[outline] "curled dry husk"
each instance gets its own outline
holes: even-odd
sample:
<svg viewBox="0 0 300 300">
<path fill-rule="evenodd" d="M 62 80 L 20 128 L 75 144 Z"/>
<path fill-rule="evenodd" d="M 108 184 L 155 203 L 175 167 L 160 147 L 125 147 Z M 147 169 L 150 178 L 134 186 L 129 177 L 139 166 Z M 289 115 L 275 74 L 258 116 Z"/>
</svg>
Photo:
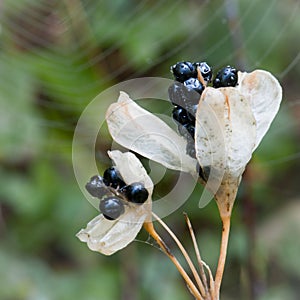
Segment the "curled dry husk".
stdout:
<svg viewBox="0 0 300 300">
<path fill-rule="evenodd" d="M 201 96 L 196 114 L 195 145 L 197 160 L 190 157 L 186 154 L 186 140 L 180 136 L 165 123 L 157 117 L 139 106 L 125 93 L 121 92 L 117 103 L 112 104 L 107 111 L 106 118 L 109 130 L 114 140 L 121 145 L 163 165 L 168 168 L 196 174 L 196 161 L 203 167 L 207 167 L 211 170 L 205 187 L 215 195 L 220 213 L 223 217 L 230 215 L 242 174 L 254 151 L 269 128 L 278 111 L 282 97 L 282 89 L 276 78 L 269 71 L 257 70 L 250 73 L 239 72 L 238 86 L 215 89 L 207 86 Z"/>
<path fill-rule="evenodd" d="M 79 231 L 76 236 L 83 242 L 86 242 L 88 246 L 91 250 L 100 252 L 106 255 L 110 255 L 123 248 L 133 241 L 140 230 L 144 222 L 151 221 L 151 200 L 153 189 L 153 184 L 144 167 L 134 154 L 129 152 L 123 153 L 116 150 L 108 153 L 114 164 L 120 173 L 126 184 L 130 184 L 134 182 L 139 182 L 143 183 L 149 193 L 147 201 L 142 205 L 131 204 L 131 206 L 126 206 L 125 213 L 120 216 L 119 219 L 111 221 L 107 219 L 101 214 L 96 217 L 88 223 L 86 228 Z"/>
</svg>

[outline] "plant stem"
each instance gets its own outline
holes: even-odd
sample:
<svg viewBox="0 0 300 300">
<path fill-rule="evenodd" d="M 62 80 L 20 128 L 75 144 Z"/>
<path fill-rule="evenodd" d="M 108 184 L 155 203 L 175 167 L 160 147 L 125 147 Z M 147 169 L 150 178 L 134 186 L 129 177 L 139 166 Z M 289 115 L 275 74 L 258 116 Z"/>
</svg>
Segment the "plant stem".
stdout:
<svg viewBox="0 0 300 300">
<path fill-rule="evenodd" d="M 206 295 L 206 290 L 194 265 L 187 252 L 182 244 L 173 232 L 167 225 L 164 221 L 159 218 L 156 214 L 152 212 L 152 214 L 156 219 L 164 228 L 169 234 L 175 242 L 179 248 L 186 260 L 192 272 L 198 286 L 202 295 Z"/>
<path fill-rule="evenodd" d="M 218 300 L 215 297 L 215 291 L 214 280 L 210 269 L 208 265 L 203 261 L 202 262 L 203 266 L 206 268 L 209 276 L 210 283 L 209 290 L 211 298 L 211 300 Z"/>
<path fill-rule="evenodd" d="M 190 278 L 185 271 L 176 258 L 171 252 L 164 242 L 155 230 L 152 222 L 146 222 L 148 223 L 144 223 L 144 227 L 146 230 L 154 239 L 158 244 L 163 251 L 170 259 L 176 267 L 184 279 L 187 284 L 189 289 L 195 298 L 199 300 L 204 300 L 200 293 Z"/>
<path fill-rule="evenodd" d="M 201 257 L 199 248 L 197 242 L 192 225 L 188 216 L 185 212 L 184 215 L 187 225 L 189 229 L 193 244 L 197 259 L 200 271 L 200 275 L 205 288 L 206 292 L 208 292 L 208 289 L 206 276 L 204 270 L 202 259 Z"/>
<path fill-rule="evenodd" d="M 227 250 L 229 236 L 230 228 L 230 216 L 228 216 L 222 217 L 221 215 L 222 223 L 223 227 L 222 230 L 222 234 L 220 250 L 220 254 L 216 273 L 215 278 L 215 291 L 216 299 L 219 299 L 220 289 L 225 265 Z"/>
</svg>

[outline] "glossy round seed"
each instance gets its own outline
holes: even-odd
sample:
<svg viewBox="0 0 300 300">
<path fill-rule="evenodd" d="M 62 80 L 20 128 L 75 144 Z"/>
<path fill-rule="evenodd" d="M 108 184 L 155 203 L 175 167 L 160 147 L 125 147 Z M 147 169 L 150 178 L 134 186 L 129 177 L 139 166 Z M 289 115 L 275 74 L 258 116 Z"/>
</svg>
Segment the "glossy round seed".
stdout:
<svg viewBox="0 0 300 300">
<path fill-rule="evenodd" d="M 187 89 L 190 92 L 194 91 L 201 95 L 204 90 L 204 87 L 197 78 L 190 78 L 185 81 L 184 80 L 184 85 Z M 197 98 L 200 99 L 200 97 Z"/>
<path fill-rule="evenodd" d="M 94 197 L 101 198 L 106 194 L 106 188 L 102 177 L 98 175 L 94 175 L 96 176 L 91 177 L 90 181 L 85 185 L 86 190 Z"/>
<path fill-rule="evenodd" d="M 179 62 L 177 63 L 171 67 L 171 71 L 173 74 L 176 81 L 183 82 L 188 79 L 192 77 L 197 77 L 197 72 L 194 65 L 190 62 Z"/>
<path fill-rule="evenodd" d="M 103 175 L 103 180 L 106 185 L 115 188 L 120 188 L 126 185 L 124 181 L 122 180 L 121 176 L 115 167 L 111 167 L 107 169 L 106 169 Z"/>
<path fill-rule="evenodd" d="M 147 189 L 146 189 L 142 183 L 137 182 L 129 185 L 128 185 L 123 189 L 127 199 L 128 199 L 128 201 L 138 204 L 143 204 L 147 199 L 149 194 Z"/>
<path fill-rule="evenodd" d="M 200 86 L 197 87 L 193 86 L 190 88 L 191 87 L 187 87 L 183 84 L 178 82 L 176 82 L 170 86 L 168 90 L 169 98 L 173 105 L 182 106 L 180 107 L 187 108 L 193 105 L 197 105 L 199 101 L 200 98 L 199 93 L 201 91 Z M 198 91 L 193 90 L 193 88 L 200 88 L 196 90 Z"/>
<path fill-rule="evenodd" d="M 173 109 L 172 113 L 173 119 L 179 123 L 183 125 L 188 123 L 189 122 L 188 115 L 187 111 L 183 108 L 179 106 L 177 106 Z"/>
<path fill-rule="evenodd" d="M 100 202 L 99 208 L 104 217 L 109 220 L 114 220 L 118 218 L 124 213 L 125 209 L 122 200 L 114 196 L 110 197 L 108 197 L 104 199 L 101 201 Z"/>
<path fill-rule="evenodd" d="M 207 83 L 211 81 L 212 77 L 212 70 L 210 66 L 205 62 L 195 62 L 194 64 L 195 68 L 199 67 L 200 69 L 201 74 L 203 78 L 206 82 Z"/>
<path fill-rule="evenodd" d="M 236 86 L 238 81 L 238 77 L 237 70 L 234 68 L 230 66 L 228 66 L 219 70 L 213 82 L 213 86 L 214 88 L 227 87 L 234 87 Z"/>
<path fill-rule="evenodd" d="M 183 84 L 178 82 L 174 82 L 168 89 L 168 93 L 169 97 L 170 100 L 173 105 L 182 106 L 184 105 L 182 88 Z"/>
</svg>

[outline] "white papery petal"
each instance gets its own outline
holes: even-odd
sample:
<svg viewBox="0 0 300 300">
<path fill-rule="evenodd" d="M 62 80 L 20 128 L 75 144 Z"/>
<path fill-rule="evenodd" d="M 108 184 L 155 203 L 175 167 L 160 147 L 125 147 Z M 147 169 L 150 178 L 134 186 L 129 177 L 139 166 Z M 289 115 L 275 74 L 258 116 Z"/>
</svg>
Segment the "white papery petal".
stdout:
<svg viewBox="0 0 300 300">
<path fill-rule="evenodd" d="M 256 133 L 256 123 L 249 104 L 246 98 L 242 95 L 234 88 L 224 88 L 216 89 L 208 87 L 204 92 L 198 107 L 196 115 L 196 156 L 201 166 L 211 166 L 216 169 L 225 170 L 226 173 L 230 173 L 235 177 L 239 176 L 251 158 L 252 152 L 255 145 Z"/>
<path fill-rule="evenodd" d="M 148 191 L 149 195 L 148 198 L 143 205 L 135 205 L 135 213 L 136 217 L 141 217 L 138 215 L 146 215 L 147 221 L 151 221 L 152 202 L 153 184 L 151 179 L 144 168 L 142 164 L 139 160 L 133 153 L 129 152 L 122 153 L 121 151 L 115 150 L 113 151 L 109 151 L 108 154 L 113 161 L 122 178 L 123 178 L 126 184 L 131 184 L 135 182 L 139 182 L 143 184 Z M 122 219 L 122 216 L 119 218 Z"/>
<path fill-rule="evenodd" d="M 257 128 L 256 129 L 257 134 L 256 137 L 255 150 L 268 130 L 279 109 L 282 98 L 282 89 L 277 79 L 270 73 L 266 71 L 262 70 L 256 70 L 250 73 L 246 73 L 238 72 L 239 82 L 237 87 L 240 91 L 248 100 L 250 104 L 256 123 Z"/>
<path fill-rule="evenodd" d="M 146 214 L 137 214 L 136 210 L 132 208 L 128 208 L 124 214 L 117 220 L 112 221 L 108 220 L 101 214 L 97 216 L 92 220 L 88 223 L 86 228 L 79 231 L 76 236 L 83 242 L 86 242 L 90 250 L 99 252 L 106 255 L 110 255 L 123 248 L 133 241 L 140 230 L 147 216 Z"/>
<path fill-rule="evenodd" d="M 219 90 L 207 87 L 203 93 L 196 113 L 195 139 L 196 141 L 196 156 L 198 161 L 202 167 L 207 166 L 213 166 L 217 169 L 225 169 L 227 159 L 226 156 L 227 150 L 226 148 L 225 129 L 224 106 L 225 98 Z"/>
<path fill-rule="evenodd" d="M 151 179 L 144 168 L 142 164 L 133 153 L 129 152 L 122 153 L 121 151 L 115 150 L 108 152 L 109 157 L 112 159 L 118 170 L 121 176 L 125 181 L 126 184 L 130 184 L 135 182 L 139 182 L 143 184 L 148 191 L 151 197 L 153 190 L 153 184 Z"/>
<path fill-rule="evenodd" d="M 86 242 L 88 246 L 91 250 L 100 252 L 106 255 L 110 255 L 123 248 L 133 241 L 140 230 L 144 222 L 151 220 L 151 200 L 153 189 L 153 184 L 150 178 L 140 162 L 134 154 L 129 152 L 123 153 L 119 151 L 110 151 L 108 156 L 113 160 L 116 167 L 120 173 L 126 184 L 137 182 L 143 183 L 149 192 L 149 196 L 146 202 L 142 205 L 136 205 L 131 203 L 125 207 L 125 213 L 120 216 L 118 220 L 108 220 L 101 214 L 97 216 L 87 224 L 86 228 L 79 231 L 76 236 L 83 242 Z"/>
<path fill-rule="evenodd" d="M 255 144 L 256 138 L 256 122 L 249 104 L 245 95 L 239 93 L 239 91 L 233 88 L 222 88 L 221 91 L 225 97 L 225 103 L 228 108 L 226 108 L 226 113 L 228 113 L 226 121 L 226 130 L 228 139 L 227 168 L 227 172 L 230 172 L 235 177 L 241 175 L 245 168 L 246 164 L 250 161 Z"/>
<path fill-rule="evenodd" d="M 256 139 L 256 123 L 250 106 L 245 96 L 240 93 L 237 89 L 231 87 L 216 89 L 208 87 L 203 93 L 200 101 L 196 115 L 196 156 L 201 167 L 210 167 L 210 176 L 206 186 L 215 196 L 218 203 L 225 201 L 222 206 L 231 210 L 241 176 L 244 171 L 246 165 L 251 158 Z"/>
<path fill-rule="evenodd" d="M 107 111 L 106 118 L 110 133 L 115 141 L 121 145 L 138 153 L 143 156 L 155 161 L 170 169 L 180 170 L 194 174 L 195 172 L 196 160 L 187 155 L 185 151 L 187 142 L 184 138 L 180 136 L 164 122 L 153 114 L 142 108 L 133 101 L 129 97 L 126 93 L 121 92 L 117 103 L 112 104 Z"/>
</svg>

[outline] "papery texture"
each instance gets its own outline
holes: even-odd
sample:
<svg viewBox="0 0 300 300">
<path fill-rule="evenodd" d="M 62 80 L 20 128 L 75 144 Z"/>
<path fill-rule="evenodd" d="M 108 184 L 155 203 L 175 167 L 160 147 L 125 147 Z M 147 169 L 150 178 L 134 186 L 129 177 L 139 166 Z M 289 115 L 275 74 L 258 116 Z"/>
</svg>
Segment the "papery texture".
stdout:
<svg viewBox="0 0 300 300">
<path fill-rule="evenodd" d="M 278 81 L 271 73 L 261 70 L 257 70 L 250 73 L 238 72 L 238 85 L 234 87 L 225 87 L 216 89 L 208 86 L 201 95 L 196 115 L 195 144 L 197 161 L 188 156 L 186 152 L 186 141 L 170 128 L 161 120 L 137 105 L 127 94 L 121 92 L 118 102 L 110 106 L 106 117 L 110 132 L 115 140 L 120 144 L 148 158 L 160 163 L 168 168 L 188 172 L 194 175 L 196 162 L 198 162 L 202 171 L 202 178 L 207 177 L 206 188 L 214 194 L 219 205 L 219 209 L 227 214 L 230 214 L 241 178 L 247 164 L 250 160 L 253 152 L 257 147 L 270 126 L 279 109 L 282 96 L 282 90 Z"/>
<path fill-rule="evenodd" d="M 255 145 L 256 135 L 256 123 L 249 104 L 245 96 L 241 94 L 235 88 L 219 88 L 221 89 L 206 88 L 201 98 L 196 115 L 196 152 L 198 162 L 203 166 L 211 166 L 217 169 L 224 170 L 226 174 L 231 172 L 232 176 L 239 177 L 250 159 Z"/>
<path fill-rule="evenodd" d="M 142 182 L 147 189 L 149 193 L 148 199 L 144 204 L 140 205 L 129 203 L 126 205 L 125 212 L 116 220 L 108 220 L 101 214 L 97 216 L 87 224 L 86 228 L 80 230 L 77 234 L 77 236 L 81 241 L 86 242 L 89 248 L 94 251 L 98 251 L 106 255 L 110 255 L 123 248 L 133 241 L 140 230 L 144 222 L 151 221 L 151 200 L 153 189 L 153 183 L 141 163 L 134 154 L 129 152 L 124 153 L 117 151 L 110 151 L 109 155 L 122 177 L 126 184 L 130 184 L 134 182 Z"/>
<path fill-rule="evenodd" d="M 262 70 L 256 70 L 250 73 L 242 72 L 237 73 L 239 77 L 239 82 L 237 87 L 242 94 L 247 98 L 252 110 L 252 112 L 256 121 L 256 141 L 255 150 L 259 144 L 269 128 L 279 109 L 282 98 L 282 89 L 277 79 L 270 73 L 266 71 Z"/>
<path fill-rule="evenodd" d="M 110 255 L 123 248 L 133 241 L 140 230 L 148 214 L 138 212 L 133 208 L 128 208 L 124 214 L 117 220 L 112 221 L 108 220 L 101 214 L 97 216 L 92 220 L 88 223 L 86 228 L 79 231 L 76 236 L 83 242 L 86 242 L 88 246 L 91 250 L 99 252 L 106 255 Z"/>
<path fill-rule="evenodd" d="M 203 93 L 198 108 L 196 116 L 196 156 L 201 167 L 205 166 L 210 168 L 210 179 L 205 187 L 215 194 L 217 202 L 221 197 L 223 202 L 226 193 L 225 210 L 231 211 L 240 179 L 246 165 L 251 158 L 255 144 L 256 136 L 256 123 L 250 106 L 245 96 L 240 93 L 237 89 L 231 87 L 216 89 L 208 87 Z"/>
<path fill-rule="evenodd" d="M 121 92 L 117 103 L 112 104 L 107 111 L 106 118 L 110 133 L 115 141 L 121 145 L 163 165 L 168 168 L 191 173 L 195 173 L 196 160 L 187 155 L 183 150 L 186 146 L 186 140 L 180 136 L 164 122 L 153 114 L 142 108 L 133 101 L 129 97 L 126 93 Z"/>
</svg>

